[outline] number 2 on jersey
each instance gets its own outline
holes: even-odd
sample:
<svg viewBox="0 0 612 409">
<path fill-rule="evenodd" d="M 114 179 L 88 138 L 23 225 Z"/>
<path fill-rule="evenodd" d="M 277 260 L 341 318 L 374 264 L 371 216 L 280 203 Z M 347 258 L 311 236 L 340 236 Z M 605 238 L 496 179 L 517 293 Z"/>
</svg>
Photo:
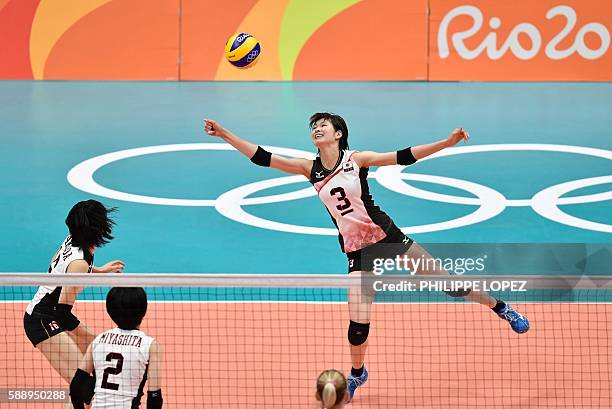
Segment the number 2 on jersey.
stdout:
<svg viewBox="0 0 612 409">
<path fill-rule="evenodd" d="M 336 208 L 341 211 L 341 215 L 344 216 L 354 211 L 355 210 L 351 208 L 351 204 L 347 197 L 345 192 L 342 187 L 336 187 L 329 191 L 332 196 L 337 196 L 338 201 L 342 204 L 337 205 Z"/>
<path fill-rule="evenodd" d="M 106 359 L 107 363 L 117 359 L 117 363 L 115 367 L 109 367 L 105 369 L 101 385 L 102 388 L 107 389 L 113 390 L 117 391 L 119 388 L 119 384 L 108 382 L 109 375 L 117 375 L 121 373 L 124 359 L 121 353 L 110 352 L 112 353 L 107 354 Z"/>
</svg>

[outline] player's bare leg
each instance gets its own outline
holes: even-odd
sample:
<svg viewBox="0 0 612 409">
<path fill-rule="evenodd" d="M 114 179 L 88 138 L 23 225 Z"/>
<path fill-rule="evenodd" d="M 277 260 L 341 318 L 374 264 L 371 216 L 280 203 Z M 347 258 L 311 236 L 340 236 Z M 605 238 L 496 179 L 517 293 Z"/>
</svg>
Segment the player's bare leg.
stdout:
<svg viewBox="0 0 612 409">
<path fill-rule="evenodd" d="M 42 353 L 52 366 L 62 377 L 66 381 L 69 386 L 75 373 L 82 358 L 83 354 L 79 349 L 76 343 L 65 331 L 39 343 L 36 347 Z M 64 407 L 67 409 L 72 409 L 73 407 L 68 396 L 68 400 Z"/>
<path fill-rule="evenodd" d="M 374 290 L 364 286 L 357 288 L 349 288 L 348 296 L 349 314 L 351 322 L 349 328 L 349 338 L 352 366 L 351 374 L 347 378 L 348 384 L 349 400 L 352 399 L 357 388 L 367 380 L 368 374 L 364 364 L 368 343 L 367 339 L 371 317 L 371 311 L 374 298 Z M 358 271 L 349 273 L 351 277 L 361 277 L 372 274 L 371 272 L 363 272 Z"/>
<path fill-rule="evenodd" d="M 81 322 L 78 327 L 68 333 L 73 340 L 77 345 L 82 354 L 84 354 L 89 346 L 95 338 L 97 334 L 85 324 L 86 323 Z"/>
</svg>

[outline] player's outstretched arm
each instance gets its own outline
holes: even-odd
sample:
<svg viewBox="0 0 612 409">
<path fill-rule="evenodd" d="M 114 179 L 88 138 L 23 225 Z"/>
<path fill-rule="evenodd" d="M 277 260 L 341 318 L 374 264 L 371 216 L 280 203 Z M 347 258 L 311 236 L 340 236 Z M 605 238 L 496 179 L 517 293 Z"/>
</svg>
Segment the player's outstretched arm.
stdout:
<svg viewBox="0 0 612 409">
<path fill-rule="evenodd" d="M 92 271 L 92 273 L 120 273 L 125 267 L 125 263 L 119 260 L 115 260 L 104 264 L 105 265 L 99 267 L 93 266 Z"/>
<path fill-rule="evenodd" d="M 312 161 L 300 158 L 287 158 L 276 154 L 272 154 L 261 147 L 250 142 L 240 138 L 215 121 L 210 119 L 204 119 L 204 130 L 208 135 L 219 137 L 242 153 L 247 157 L 255 164 L 262 166 L 269 167 L 291 174 L 299 174 L 309 178 L 312 165 Z"/>
<path fill-rule="evenodd" d="M 149 351 L 148 380 L 147 409 L 162 409 L 163 401 L 161 390 L 161 377 L 163 354 L 161 346 L 158 342 L 154 340 Z"/>
<path fill-rule="evenodd" d="M 469 134 L 461 128 L 455 128 L 447 138 L 433 143 L 415 146 L 394 152 L 381 153 L 368 151 L 358 152 L 353 155 L 354 159 L 360 167 L 377 166 L 384 166 L 400 164 L 401 165 L 410 165 L 445 148 L 453 146 L 462 140 L 466 142 L 469 140 Z"/>
<path fill-rule="evenodd" d="M 90 404 L 94 394 L 95 384 L 94 378 L 90 375 L 94 369 L 93 358 L 90 344 L 85 354 L 70 384 L 70 397 L 72 404 L 75 409 L 85 409 L 85 404 Z"/>
<path fill-rule="evenodd" d="M 462 128 L 455 128 L 446 139 L 441 140 L 437 142 L 432 143 L 423 145 L 415 146 L 411 148 L 414 156 L 417 160 L 424 158 L 444 149 L 455 145 L 462 140 L 467 143 L 469 139 L 469 133 Z"/>
</svg>

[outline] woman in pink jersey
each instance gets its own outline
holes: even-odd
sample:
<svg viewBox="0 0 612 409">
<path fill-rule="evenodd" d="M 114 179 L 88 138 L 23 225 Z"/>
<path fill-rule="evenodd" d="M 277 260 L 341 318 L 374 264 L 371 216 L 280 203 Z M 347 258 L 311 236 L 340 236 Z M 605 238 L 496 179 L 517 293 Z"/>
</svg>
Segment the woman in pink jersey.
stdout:
<svg viewBox="0 0 612 409">
<path fill-rule="evenodd" d="M 397 151 L 382 153 L 367 151 L 350 151 L 348 143 L 348 128 L 342 116 L 329 113 L 316 113 L 310 117 L 311 140 L 319 153 L 315 160 L 296 158 L 287 158 L 268 152 L 264 149 L 238 137 L 215 121 L 207 118 L 204 122 L 204 131 L 209 135 L 219 137 L 234 147 L 258 165 L 274 168 L 290 174 L 302 174 L 313 184 L 339 232 L 339 239 L 342 250 L 347 255 L 349 275 L 361 275 L 372 271 L 374 259 L 391 258 L 405 255 L 410 259 L 423 261 L 417 268 L 416 274 L 448 274 L 427 251 L 401 232 L 388 215 L 375 205 L 369 191 L 367 178 L 369 166 L 410 165 L 425 157 L 469 139 L 469 134 L 461 128 L 454 129 L 448 137 L 433 143 L 405 148 Z M 373 294 L 365 294 L 359 289 L 350 289 L 348 299 L 350 320 L 348 332 L 352 361 L 351 375 L 347 376 L 349 399 L 353 398 L 356 388 L 367 381 L 368 373 L 364 364 L 373 298 Z M 510 306 L 484 292 L 446 292 L 452 297 L 462 297 L 489 307 L 503 319 L 509 322 L 514 332 L 523 333 L 529 329 L 528 320 Z"/>
</svg>

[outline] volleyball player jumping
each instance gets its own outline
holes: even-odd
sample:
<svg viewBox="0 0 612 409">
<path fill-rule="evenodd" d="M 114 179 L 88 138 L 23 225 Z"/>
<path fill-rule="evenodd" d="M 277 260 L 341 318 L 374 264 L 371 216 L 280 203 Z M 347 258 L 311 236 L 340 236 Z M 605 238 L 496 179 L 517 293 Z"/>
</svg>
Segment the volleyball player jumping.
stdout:
<svg viewBox="0 0 612 409">
<path fill-rule="evenodd" d="M 340 245 L 348 260 L 348 270 L 350 275 L 360 275 L 372 271 L 375 258 L 393 258 L 398 255 L 424 261 L 416 266 L 415 274 L 449 274 L 432 257 L 427 251 L 401 232 L 388 215 L 375 205 L 370 193 L 367 179 L 369 166 L 410 165 L 443 149 L 469 139 L 469 134 L 461 128 L 454 129 L 447 138 L 433 143 L 411 147 L 394 152 L 380 153 L 369 151 L 350 151 L 348 143 L 348 128 L 343 118 L 338 115 L 329 113 L 315 113 L 309 120 L 312 144 L 320 151 L 315 160 L 296 158 L 287 158 L 268 152 L 264 149 L 238 137 L 215 121 L 207 118 L 204 122 L 204 131 L 209 135 L 219 137 L 237 149 L 257 165 L 275 168 L 287 173 L 303 175 L 312 183 L 338 230 Z M 362 292 L 360 288 L 350 288 L 348 299 L 350 320 L 348 332 L 352 361 L 352 370 L 348 378 L 349 399 L 352 399 L 357 388 L 368 380 L 368 374 L 364 362 L 369 332 L 373 295 Z M 507 321 L 515 332 L 524 333 L 530 328 L 527 318 L 505 303 L 492 297 L 485 291 L 447 292 L 449 296 L 460 296 L 489 307 L 501 318 Z"/>
<path fill-rule="evenodd" d="M 26 335 L 30 341 L 46 358 L 54 369 L 69 383 L 85 351 L 94 338 L 96 334 L 72 313 L 72 308 L 82 287 L 40 286 L 32 301 L 28 304 L 24 317 L 24 327 Z M 48 271 L 51 274 L 86 273 L 105 273 L 120 272 L 124 267 L 124 263 L 118 260 L 110 262 L 101 267 L 94 267 L 94 253 L 97 248 L 103 246 L 113 239 L 112 232 L 113 221 L 109 216 L 115 209 L 108 209 L 95 199 L 76 203 L 70 211 L 65 221 L 70 233 L 52 259 Z"/>
</svg>

